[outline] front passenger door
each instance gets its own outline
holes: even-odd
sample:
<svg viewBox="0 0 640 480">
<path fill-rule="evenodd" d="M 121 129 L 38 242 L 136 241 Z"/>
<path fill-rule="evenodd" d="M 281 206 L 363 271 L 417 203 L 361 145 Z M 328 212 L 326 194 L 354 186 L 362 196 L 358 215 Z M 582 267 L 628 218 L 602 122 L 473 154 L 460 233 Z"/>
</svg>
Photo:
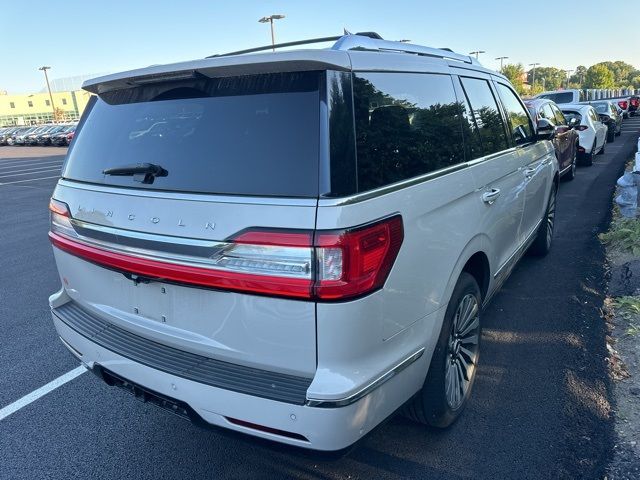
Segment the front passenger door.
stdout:
<svg viewBox="0 0 640 480">
<path fill-rule="evenodd" d="M 536 142 L 533 126 L 525 108 L 519 98 L 511 88 L 504 84 L 497 82 L 495 84 L 504 109 L 516 149 L 523 162 L 522 176 L 525 183 L 525 191 L 524 210 L 522 222 L 523 239 L 527 240 L 535 233 L 546 211 L 547 201 L 554 172 L 553 162 L 555 155 L 553 150 L 547 142 Z"/>
</svg>

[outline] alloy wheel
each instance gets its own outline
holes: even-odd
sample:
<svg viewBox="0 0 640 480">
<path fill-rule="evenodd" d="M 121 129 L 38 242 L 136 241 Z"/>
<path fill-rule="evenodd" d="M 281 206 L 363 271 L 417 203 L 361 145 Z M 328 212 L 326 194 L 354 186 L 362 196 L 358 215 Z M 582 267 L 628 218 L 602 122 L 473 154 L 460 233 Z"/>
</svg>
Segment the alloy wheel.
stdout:
<svg viewBox="0 0 640 480">
<path fill-rule="evenodd" d="M 445 383 L 445 388 L 447 403 L 452 410 L 458 409 L 462 404 L 470 387 L 477 364 L 479 349 L 480 317 L 479 319 L 480 310 L 476 296 L 470 292 L 460 300 L 454 316 L 452 329 L 448 343 L 448 357 L 446 362 Z"/>
<path fill-rule="evenodd" d="M 555 217 L 556 203 L 556 193 L 553 189 L 549 199 L 546 218 L 547 226 L 546 239 L 548 248 L 551 245 L 553 233 Z"/>
</svg>

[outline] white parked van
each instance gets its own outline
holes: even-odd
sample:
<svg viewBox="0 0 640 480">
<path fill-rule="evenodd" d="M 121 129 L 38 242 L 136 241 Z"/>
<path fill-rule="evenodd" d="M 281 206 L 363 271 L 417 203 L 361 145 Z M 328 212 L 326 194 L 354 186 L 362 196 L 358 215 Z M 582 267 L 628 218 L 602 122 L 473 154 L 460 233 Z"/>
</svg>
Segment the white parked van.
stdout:
<svg viewBox="0 0 640 480">
<path fill-rule="evenodd" d="M 448 51 L 382 40 L 374 34 L 339 37 L 332 48 L 251 55 L 244 52 L 115 74 L 85 82 L 84 89 L 95 94 L 82 117 L 51 202 L 51 240 L 63 288 L 49 298 L 54 322 L 62 342 L 86 366 L 109 383 L 192 420 L 310 449 L 337 450 L 351 445 L 403 405 L 411 418 L 443 428 L 459 417 L 470 395 L 479 359 L 482 309 L 527 249 L 541 255 L 551 248 L 559 167 L 549 138 L 553 129 L 536 132 L 527 111 L 505 77 L 480 66 L 474 59 Z"/>
</svg>

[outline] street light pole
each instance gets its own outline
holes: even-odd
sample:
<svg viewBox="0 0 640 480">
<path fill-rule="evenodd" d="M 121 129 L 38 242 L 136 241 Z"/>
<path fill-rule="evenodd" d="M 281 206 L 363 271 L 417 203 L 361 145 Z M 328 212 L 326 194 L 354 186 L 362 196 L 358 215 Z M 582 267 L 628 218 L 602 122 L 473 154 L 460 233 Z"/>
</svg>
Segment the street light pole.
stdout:
<svg viewBox="0 0 640 480">
<path fill-rule="evenodd" d="M 503 66 L 503 62 L 504 60 L 510 58 L 506 56 L 502 56 L 500 57 L 496 57 L 495 60 L 500 60 L 500 70 L 502 70 Z"/>
<path fill-rule="evenodd" d="M 539 63 L 533 63 L 528 65 L 533 67 L 532 72 L 532 80 L 531 85 L 532 83 L 532 88 L 535 88 L 535 68 L 541 64 Z"/>
<path fill-rule="evenodd" d="M 47 70 L 51 68 L 50 66 L 43 66 L 38 69 L 42 71 L 43 71 L 45 78 L 46 83 L 50 99 L 53 112 L 53 120 L 55 123 L 55 108 L 51 90 L 50 87 L 49 81 L 48 79 Z"/>
<path fill-rule="evenodd" d="M 568 69 L 563 71 L 566 73 L 566 87 L 568 90 L 569 86 L 569 82 L 570 74 L 571 73 L 575 70 Z"/>
<path fill-rule="evenodd" d="M 274 28 L 273 21 L 278 19 L 282 19 L 285 18 L 285 15 L 275 14 L 274 15 L 266 16 L 259 19 L 259 23 L 270 23 L 271 36 L 272 44 L 272 49 L 275 53 L 275 43 Z"/>
<path fill-rule="evenodd" d="M 476 59 L 478 59 L 480 54 L 487 53 L 484 51 L 477 50 L 479 51 L 474 51 L 469 53 L 469 55 L 475 55 Z"/>
</svg>

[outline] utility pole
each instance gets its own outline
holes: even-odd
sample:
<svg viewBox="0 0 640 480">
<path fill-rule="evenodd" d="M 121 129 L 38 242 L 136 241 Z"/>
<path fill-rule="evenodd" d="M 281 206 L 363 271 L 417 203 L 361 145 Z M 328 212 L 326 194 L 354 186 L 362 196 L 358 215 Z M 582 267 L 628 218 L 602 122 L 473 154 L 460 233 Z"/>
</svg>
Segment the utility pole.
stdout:
<svg viewBox="0 0 640 480">
<path fill-rule="evenodd" d="M 272 49 L 275 53 L 275 41 L 273 21 L 276 20 L 285 18 L 285 15 L 275 14 L 274 15 L 266 16 L 259 19 L 259 23 L 270 23 L 271 36 L 272 44 Z"/>
<path fill-rule="evenodd" d="M 532 66 L 532 80 L 531 84 L 532 88 L 535 88 L 535 68 L 541 64 L 539 63 L 531 63 L 533 64 L 529 64 L 529 66 Z"/>
<path fill-rule="evenodd" d="M 50 66 L 43 66 L 38 69 L 42 71 L 43 71 L 49 95 L 52 108 L 53 112 L 53 120 L 55 123 L 56 117 L 56 113 L 53 99 L 48 78 L 47 71 L 47 70 L 51 68 Z"/>
<path fill-rule="evenodd" d="M 566 87 L 568 90 L 569 86 L 569 82 L 570 74 L 571 73 L 575 70 L 567 69 L 563 71 L 566 73 Z"/>
<path fill-rule="evenodd" d="M 500 71 L 502 71 L 503 65 L 503 61 L 509 58 L 510 57 L 504 56 L 500 56 L 502 57 L 496 57 L 495 60 L 500 60 Z"/>
<path fill-rule="evenodd" d="M 476 59 L 478 59 L 480 54 L 486 53 L 485 51 L 477 50 L 479 51 L 474 51 L 469 53 L 469 55 L 475 55 Z"/>
</svg>

